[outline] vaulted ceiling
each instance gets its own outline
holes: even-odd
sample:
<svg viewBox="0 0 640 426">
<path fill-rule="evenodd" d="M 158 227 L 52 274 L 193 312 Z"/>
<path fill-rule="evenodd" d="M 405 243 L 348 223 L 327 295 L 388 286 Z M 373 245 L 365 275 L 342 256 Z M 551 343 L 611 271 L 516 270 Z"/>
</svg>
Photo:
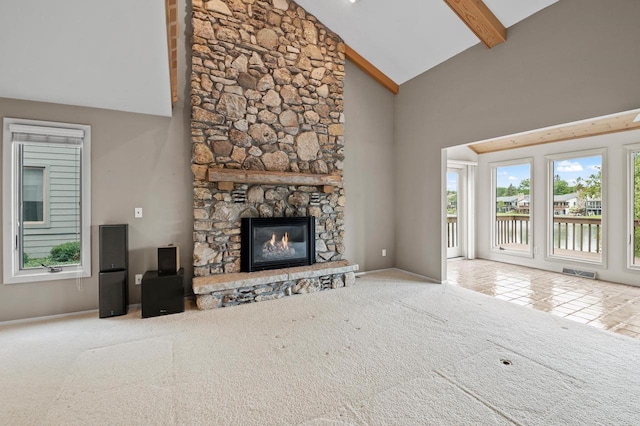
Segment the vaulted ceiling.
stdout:
<svg viewBox="0 0 640 426">
<path fill-rule="evenodd" d="M 166 116 L 171 116 L 171 94 L 164 0 L 67 0 L 63 2 L 46 0 L 3 1 L 0 7 L 0 97 L 94 107 Z M 348 0 L 297 0 L 299 4 L 342 37 L 348 45 L 397 83 L 401 84 L 478 43 L 478 39 L 443 0 L 361 0 L 353 4 Z M 486 4 L 505 27 L 509 27 L 558 0 L 485 0 Z"/>
</svg>

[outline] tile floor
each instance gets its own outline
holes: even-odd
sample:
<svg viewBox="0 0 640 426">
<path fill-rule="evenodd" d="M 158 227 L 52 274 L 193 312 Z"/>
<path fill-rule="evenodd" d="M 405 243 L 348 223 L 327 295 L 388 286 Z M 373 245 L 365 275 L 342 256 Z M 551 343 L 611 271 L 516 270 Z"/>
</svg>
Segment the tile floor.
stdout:
<svg viewBox="0 0 640 426">
<path fill-rule="evenodd" d="M 578 322 L 605 329 L 636 338 L 640 338 L 640 287 L 636 287 L 602 281 L 569 276 L 563 274 L 479 259 L 469 260 L 449 260 L 447 273 L 449 283 L 527 307 L 547 312 Z"/>
</svg>

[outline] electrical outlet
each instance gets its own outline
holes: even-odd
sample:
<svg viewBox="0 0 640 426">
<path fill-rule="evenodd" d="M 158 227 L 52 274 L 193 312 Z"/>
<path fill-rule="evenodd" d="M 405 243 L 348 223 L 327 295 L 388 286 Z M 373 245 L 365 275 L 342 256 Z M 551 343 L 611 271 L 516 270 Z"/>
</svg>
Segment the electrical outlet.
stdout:
<svg viewBox="0 0 640 426">
<path fill-rule="evenodd" d="M 135 285 L 140 285 L 142 282 L 143 274 L 136 274 L 135 277 Z"/>
<path fill-rule="evenodd" d="M 387 251 L 386 249 L 382 249 L 382 256 L 385 257 L 387 256 Z"/>
<path fill-rule="evenodd" d="M 142 218 L 143 216 L 142 208 L 140 207 L 134 209 L 134 217 L 137 218 Z"/>
</svg>

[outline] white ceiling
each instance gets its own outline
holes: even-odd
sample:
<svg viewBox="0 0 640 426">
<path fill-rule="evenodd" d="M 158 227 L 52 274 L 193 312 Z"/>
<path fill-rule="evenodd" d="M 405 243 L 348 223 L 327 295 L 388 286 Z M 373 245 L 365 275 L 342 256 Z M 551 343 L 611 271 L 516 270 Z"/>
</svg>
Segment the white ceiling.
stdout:
<svg viewBox="0 0 640 426">
<path fill-rule="evenodd" d="M 297 2 L 332 30 L 343 38 L 347 44 L 395 82 L 400 85 L 474 45 L 480 42 L 443 0 L 362 0 L 353 4 L 346 0 L 297 0 Z M 505 27 L 509 27 L 557 1 L 558 0 L 483 0 Z"/>
<path fill-rule="evenodd" d="M 172 116 L 164 0 L 0 0 L 0 97 L 93 107 L 165 116 Z M 362 0 L 354 5 L 347 0 L 298 0 L 297 2 L 343 38 L 349 45 L 397 83 L 401 84 L 474 45 L 479 41 L 442 0 Z M 506 27 L 510 26 L 558 0 L 484 0 L 488 6 Z"/>
<path fill-rule="evenodd" d="M 164 0 L 0 0 L 0 97 L 12 98 L 109 109 L 165 116 L 172 116 Z"/>
</svg>

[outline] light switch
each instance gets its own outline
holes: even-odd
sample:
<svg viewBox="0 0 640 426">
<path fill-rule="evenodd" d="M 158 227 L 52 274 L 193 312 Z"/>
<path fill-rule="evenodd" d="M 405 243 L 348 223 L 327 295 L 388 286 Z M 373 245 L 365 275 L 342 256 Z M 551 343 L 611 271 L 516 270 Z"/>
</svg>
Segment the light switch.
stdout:
<svg viewBox="0 0 640 426">
<path fill-rule="evenodd" d="M 135 208 L 134 211 L 134 217 L 137 218 L 142 218 L 143 216 L 142 208 Z"/>
</svg>

